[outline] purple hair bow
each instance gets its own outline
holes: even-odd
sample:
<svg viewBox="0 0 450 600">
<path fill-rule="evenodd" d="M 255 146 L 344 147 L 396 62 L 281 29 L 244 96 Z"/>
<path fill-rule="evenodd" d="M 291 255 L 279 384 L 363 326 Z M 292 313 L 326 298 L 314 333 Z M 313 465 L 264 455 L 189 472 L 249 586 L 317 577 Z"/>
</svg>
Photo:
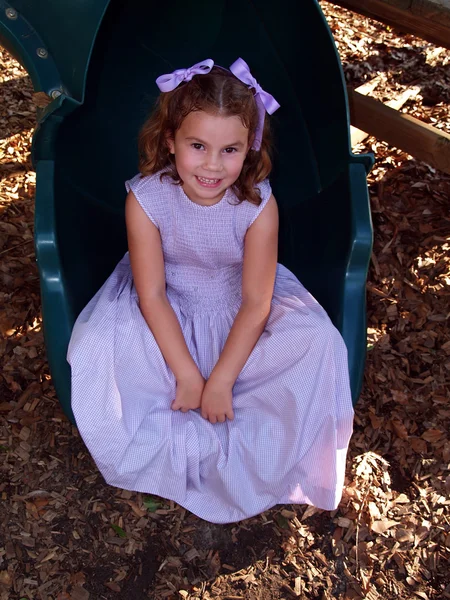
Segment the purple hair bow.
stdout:
<svg viewBox="0 0 450 600">
<path fill-rule="evenodd" d="M 230 71 L 241 81 L 250 87 L 255 89 L 255 99 L 257 103 L 259 116 L 259 122 L 255 134 L 255 138 L 252 147 L 253 149 L 258 151 L 261 146 L 265 116 L 265 112 L 272 114 L 280 107 L 279 103 L 275 100 L 273 96 L 263 90 L 254 77 L 253 77 L 247 64 L 242 58 L 238 58 L 230 67 Z"/>
<path fill-rule="evenodd" d="M 264 91 L 252 75 L 247 64 L 242 58 L 239 58 L 229 67 L 234 76 L 249 87 L 255 89 L 255 98 L 257 105 L 259 118 L 254 140 L 251 148 L 259 152 L 261 146 L 265 117 L 265 113 L 273 114 L 280 106 L 278 102 L 268 93 Z M 190 81 L 196 74 L 205 74 L 209 73 L 214 65 L 214 61 L 210 58 L 198 63 L 187 69 L 177 69 L 173 73 L 162 75 L 156 79 L 156 84 L 162 92 L 168 92 L 174 90 L 180 83 Z"/>
<path fill-rule="evenodd" d="M 187 69 L 177 69 L 172 73 L 159 76 L 156 80 L 157 85 L 162 92 L 169 92 L 176 88 L 181 83 L 190 81 L 194 75 L 201 74 L 205 74 L 209 73 L 214 65 L 214 61 L 211 59 L 207 59 L 198 63 Z"/>
</svg>

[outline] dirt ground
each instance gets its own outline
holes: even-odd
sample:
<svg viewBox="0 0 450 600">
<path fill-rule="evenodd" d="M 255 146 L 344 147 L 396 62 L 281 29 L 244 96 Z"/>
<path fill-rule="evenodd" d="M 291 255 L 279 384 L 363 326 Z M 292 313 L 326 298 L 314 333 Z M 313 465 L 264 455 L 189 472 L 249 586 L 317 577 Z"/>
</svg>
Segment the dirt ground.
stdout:
<svg viewBox="0 0 450 600">
<path fill-rule="evenodd" d="M 430 600 L 450 598 L 450 338 L 448 324 L 450 300 L 450 177 L 382 142 L 369 137 L 354 150 L 375 152 L 376 165 L 368 177 L 375 236 L 368 286 L 368 352 L 364 388 L 356 408 L 355 427 L 348 455 L 346 487 L 338 511 L 326 512 L 304 506 L 279 506 L 257 517 L 224 527 L 207 523 L 170 501 L 107 487 L 75 429 L 62 412 L 52 386 L 42 338 L 38 276 L 33 249 L 34 174 L 29 156 L 37 101 L 26 73 L 5 51 L 0 52 L 0 364 L 0 600 L 221 599 L 235 600 L 400 598 Z M 378 76 L 380 80 L 372 95 L 386 102 L 413 86 L 419 89 L 401 109 L 450 134 L 450 52 L 324 2 L 323 8 L 335 36 L 349 86 L 356 87 Z"/>
</svg>

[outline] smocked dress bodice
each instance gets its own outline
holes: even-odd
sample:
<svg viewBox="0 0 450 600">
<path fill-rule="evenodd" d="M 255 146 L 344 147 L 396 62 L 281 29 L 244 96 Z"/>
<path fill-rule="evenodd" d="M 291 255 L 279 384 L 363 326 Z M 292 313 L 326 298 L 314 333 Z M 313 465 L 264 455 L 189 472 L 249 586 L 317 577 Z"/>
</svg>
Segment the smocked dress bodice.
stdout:
<svg viewBox="0 0 450 600">
<path fill-rule="evenodd" d="M 167 176 L 161 180 L 160 174 L 146 177 L 138 175 L 126 183 L 127 190 L 132 191 L 147 215 L 160 232 L 164 259 L 167 290 L 168 297 L 181 305 L 186 312 L 204 311 L 211 312 L 239 305 L 241 301 L 242 271 L 245 233 L 263 209 L 271 195 L 271 189 L 268 181 L 263 181 L 259 186 L 261 201 L 259 206 L 246 201 L 240 203 L 233 191 L 229 188 L 218 203 L 208 206 L 198 204 L 189 199 L 181 186 L 176 184 Z"/>
</svg>

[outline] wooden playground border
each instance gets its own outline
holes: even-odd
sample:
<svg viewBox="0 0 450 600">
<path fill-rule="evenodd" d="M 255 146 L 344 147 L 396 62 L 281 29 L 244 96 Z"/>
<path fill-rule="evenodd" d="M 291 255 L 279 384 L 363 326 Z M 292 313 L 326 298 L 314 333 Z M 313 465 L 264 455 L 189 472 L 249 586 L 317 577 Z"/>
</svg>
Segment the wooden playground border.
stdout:
<svg viewBox="0 0 450 600">
<path fill-rule="evenodd" d="M 357 91 L 348 89 L 352 125 L 365 132 L 405 151 L 432 166 L 450 175 L 450 135 L 445 132 L 362 94 Z M 382 22 L 404 33 L 410 33 L 440 46 L 450 48 L 450 0 L 332 0 L 334 4 Z"/>
</svg>

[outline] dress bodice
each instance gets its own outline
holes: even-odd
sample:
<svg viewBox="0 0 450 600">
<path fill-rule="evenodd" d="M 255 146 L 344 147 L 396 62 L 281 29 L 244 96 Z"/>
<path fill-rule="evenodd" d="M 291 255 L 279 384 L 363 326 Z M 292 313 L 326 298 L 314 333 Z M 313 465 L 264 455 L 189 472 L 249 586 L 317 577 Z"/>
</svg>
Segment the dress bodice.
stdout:
<svg viewBox="0 0 450 600">
<path fill-rule="evenodd" d="M 240 303 L 244 241 L 246 232 L 265 206 L 271 194 L 271 188 L 267 180 L 258 185 L 262 200 L 259 207 L 246 201 L 240 203 L 230 187 L 218 203 L 208 206 L 200 205 L 190 200 L 181 186 L 176 184 L 168 177 L 160 178 L 160 173 L 152 176 L 142 177 L 138 175 L 126 183 L 127 191 L 132 190 L 144 211 L 160 232 L 165 265 L 167 291 L 170 296 L 192 310 L 214 310 L 225 305 L 229 306 Z"/>
</svg>

